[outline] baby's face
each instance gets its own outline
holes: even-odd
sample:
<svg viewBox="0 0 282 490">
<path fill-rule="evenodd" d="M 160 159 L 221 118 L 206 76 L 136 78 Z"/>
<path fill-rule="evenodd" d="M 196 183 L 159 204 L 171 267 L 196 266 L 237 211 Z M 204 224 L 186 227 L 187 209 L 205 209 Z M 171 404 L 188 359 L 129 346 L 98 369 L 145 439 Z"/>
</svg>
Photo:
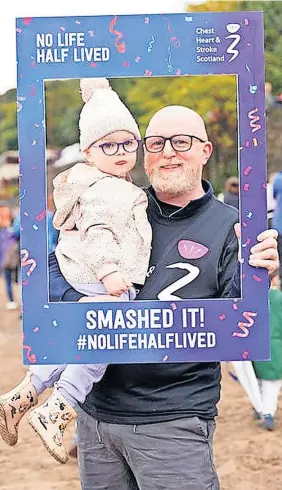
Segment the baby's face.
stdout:
<svg viewBox="0 0 282 490">
<path fill-rule="evenodd" d="M 138 142 L 132 134 L 127 131 L 116 131 L 104 137 L 97 141 L 86 150 L 87 159 L 90 163 L 96 166 L 100 171 L 120 177 L 125 177 L 127 173 L 133 169 L 136 163 L 137 156 Z"/>
</svg>

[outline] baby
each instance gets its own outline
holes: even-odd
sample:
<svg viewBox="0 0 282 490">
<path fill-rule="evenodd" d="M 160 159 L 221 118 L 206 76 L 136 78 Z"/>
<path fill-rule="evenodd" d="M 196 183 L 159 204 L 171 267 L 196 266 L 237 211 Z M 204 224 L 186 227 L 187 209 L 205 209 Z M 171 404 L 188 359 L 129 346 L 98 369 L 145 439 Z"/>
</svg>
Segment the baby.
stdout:
<svg viewBox="0 0 282 490">
<path fill-rule="evenodd" d="M 151 246 L 151 229 L 147 217 L 147 195 L 132 183 L 129 174 L 136 164 L 137 152 L 141 138 L 137 124 L 130 112 L 111 88 L 107 79 L 82 79 L 80 84 L 84 105 L 81 112 L 79 123 L 81 148 L 87 162 L 78 164 L 54 178 L 54 197 L 56 208 L 53 225 L 60 231 L 59 241 L 55 252 L 63 275 L 72 287 L 86 296 L 101 296 L 101 301 L 134 300 L 136 295 L 134 285 L 144 285 L 149 262 Z M 28 410 L 38 403 L 38 396 L 47 389 L 56 385 L 55 390 L 45 403 L 29 412 L 28 421 L 52 456 L 61 463 L 66 463 L 68 459 L 63 437 L 66 426 L 77 417 L 77 402 L 83 403 L 94 382 L 100 381 L 108 365 L 88 365 L 41 365 L 31 366 L 22 382 L 14 389 L 0 397 L 0 433 L 4 441 L 11 446 L 17 443 L 19 423 Z"/>
</svg>

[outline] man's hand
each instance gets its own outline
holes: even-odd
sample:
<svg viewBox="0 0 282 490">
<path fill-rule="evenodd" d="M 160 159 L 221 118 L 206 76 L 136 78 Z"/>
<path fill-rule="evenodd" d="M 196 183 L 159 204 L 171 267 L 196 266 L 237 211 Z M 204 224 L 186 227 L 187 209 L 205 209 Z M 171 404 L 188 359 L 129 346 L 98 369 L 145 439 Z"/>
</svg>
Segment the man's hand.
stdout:
<svg viewBox="0 0 282 490">
<path fill-rule="evenodd" d="M 257 239 L 258 243 L 252 247 L 250 251 L 249 264 L 254 267 L 259 267 L 267 269 L 269 274 L 273 273 L 279 266 L 279 260 L 277 248 L 277 241 L 278 233 L 275 229 L 270 229 L 258 234 Z M 234 227 L 235 232 L 238 240 L 240 246 L 241 231 L 239 222 Z"/>
<path fill-rule="evenodd" d="M 124 293 L 128 291 L 128 290 L 132 285 L 132 283 L 127 282 L 124 278 L 122 274 L 119 272 L 115 272 L 105 276 L 102 280 L 102 281 L 108 293 L 109 294 L 115 296 L 119 296 Z"/>
</svg>

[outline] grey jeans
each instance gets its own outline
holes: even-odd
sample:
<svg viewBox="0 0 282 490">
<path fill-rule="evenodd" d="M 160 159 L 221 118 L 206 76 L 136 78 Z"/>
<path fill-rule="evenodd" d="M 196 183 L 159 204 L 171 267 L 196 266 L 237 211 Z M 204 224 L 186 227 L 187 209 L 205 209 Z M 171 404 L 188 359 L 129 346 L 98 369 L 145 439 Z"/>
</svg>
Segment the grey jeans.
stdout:
<svg viewBox="0 0 282 490">
<path fill-rule="evenodd" d="M 214 421 L 204 421 L 197 417 L 185 418 L 168 422 L 140 425 L 122 425 L 99 422 L 81 410 L 78 419 L 78 449 L 79 467 L 82 490 L 219 490 L 219 484 L 213 460 L 212 440 L 215 427 Z"/>
</svg>

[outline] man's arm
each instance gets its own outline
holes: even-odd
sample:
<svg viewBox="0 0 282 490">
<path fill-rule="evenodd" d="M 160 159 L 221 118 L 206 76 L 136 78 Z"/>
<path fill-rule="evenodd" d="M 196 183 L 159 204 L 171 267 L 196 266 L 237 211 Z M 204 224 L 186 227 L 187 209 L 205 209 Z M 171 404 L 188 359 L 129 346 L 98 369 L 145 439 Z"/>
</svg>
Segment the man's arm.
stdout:
<svg viewBox="0 0 282 490">
<path fill-rule="evenodd" d="M 75 302 L 84 296 L 71 287 L 69 283 L 66 281 L 61 272 L 54 252 L 48 255 L 49 275 L 49 296 L 50 302 Z"/>
<path fill-rule="evenodd" d="M 228 296 L 232 298 L 240 298 L 241 296 L 241 285 L 240 276 L 241 278 L 240 271 L 240 265 L 239 261 L 237 261 L 237 265 L 231 281 L 231 285 L 228 294 Z"/>
</svg>

